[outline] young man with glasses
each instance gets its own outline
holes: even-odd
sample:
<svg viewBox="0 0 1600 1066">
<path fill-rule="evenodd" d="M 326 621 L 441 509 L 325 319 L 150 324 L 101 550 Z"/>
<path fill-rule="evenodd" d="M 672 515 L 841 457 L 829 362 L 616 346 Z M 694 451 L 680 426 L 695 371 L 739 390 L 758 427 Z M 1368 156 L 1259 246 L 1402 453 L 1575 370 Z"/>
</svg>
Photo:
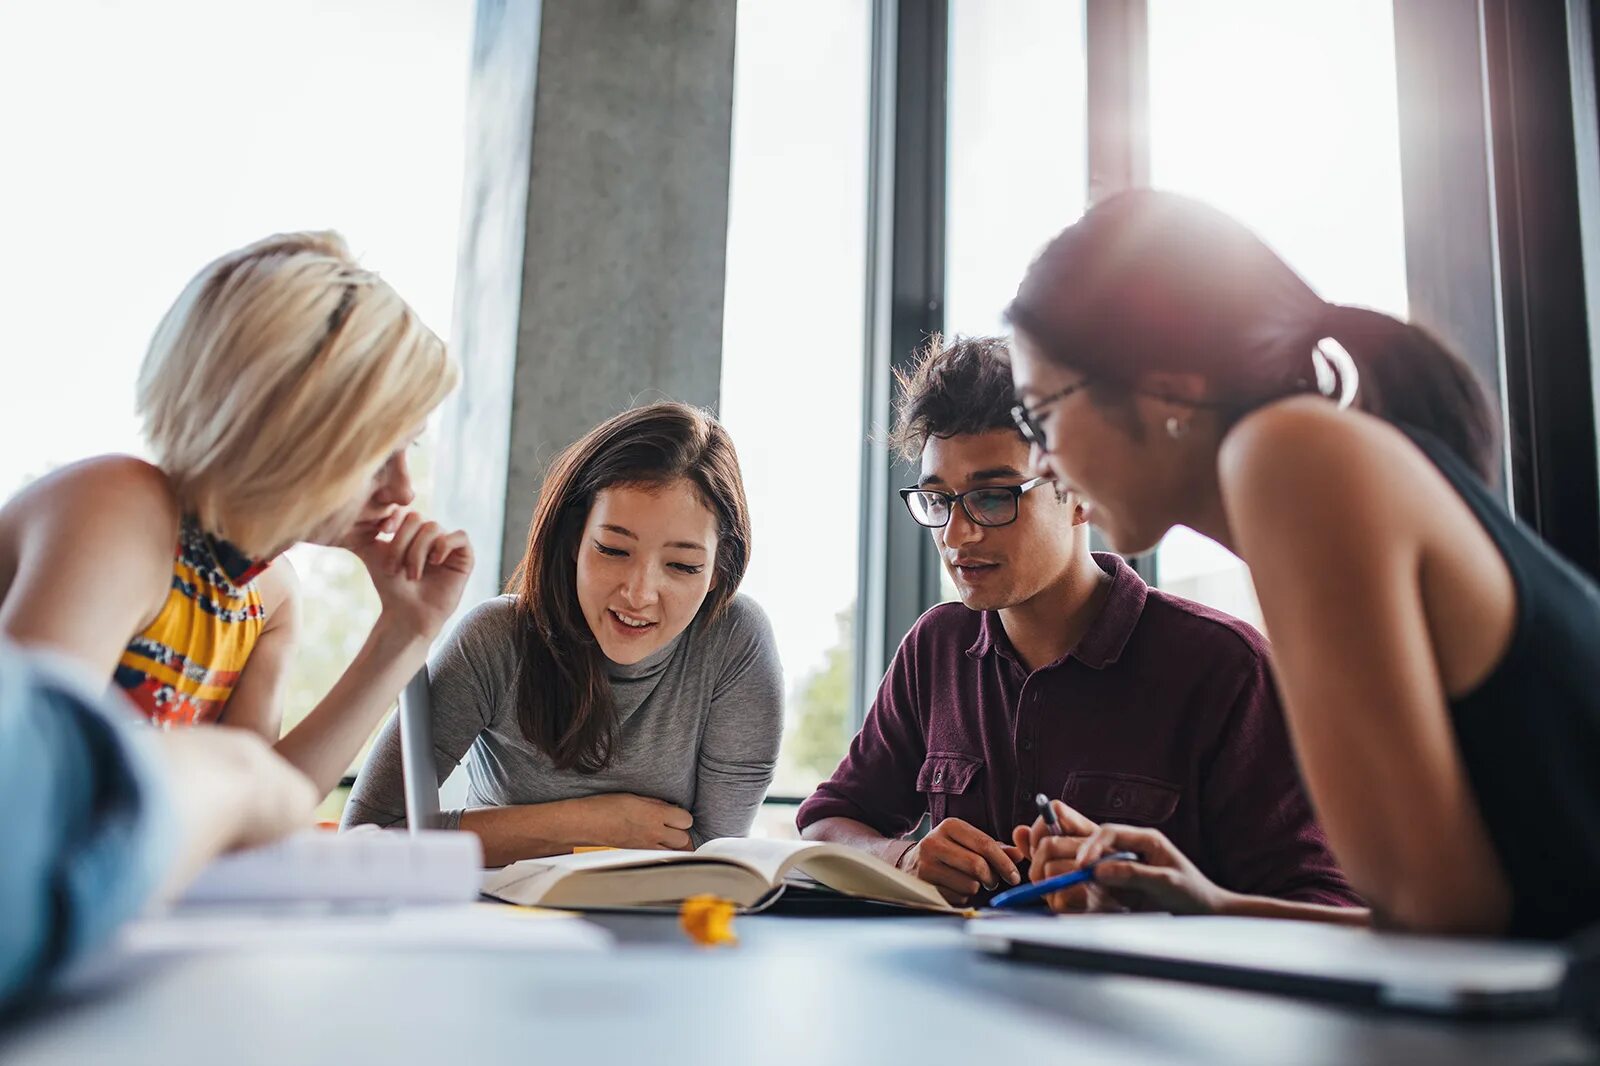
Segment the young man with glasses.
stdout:
<svg viewBox="0 0 1600 1066">
<path fill-rule="evenodd" d="M 1004 340 L 934 338 L 911 373 L 903 375 L 894 443 L 922 472 L 916 485 L 899 491 L 913 519 L 928 529 L 962 602 L 937 605 L 918 620 L 898 650 L 860 733 L 839 768 L 798 811 L 803 836 L 861 847 L 935 885 L 953 903 L 966 903 L 1027 877 L 1024 861 L 1047 834 L 1034 803 L 1037 793 L 1052 798 L 1063 836 L 1082 841 L 1105 822 L 1147 827 L 1145 860 L 1170 872 L 1060 893 L 1050 901 L 1058 909 L 1143 909 L 1329 917 L 1324 908 L 1355 908 L 1360 903 L 1334 862 L 1301 787 L 1270 676 L 1265 641 L 1253 628 L 1224 614 L 1150 588 L 1116 555 L 1090 553 L 1083 508 L 1044 479 L 1029 476 L 1029 412 L 1015 409 Z M 932 828 L 919 842 L 908 835 L 926 814 Z"/>
</svg>

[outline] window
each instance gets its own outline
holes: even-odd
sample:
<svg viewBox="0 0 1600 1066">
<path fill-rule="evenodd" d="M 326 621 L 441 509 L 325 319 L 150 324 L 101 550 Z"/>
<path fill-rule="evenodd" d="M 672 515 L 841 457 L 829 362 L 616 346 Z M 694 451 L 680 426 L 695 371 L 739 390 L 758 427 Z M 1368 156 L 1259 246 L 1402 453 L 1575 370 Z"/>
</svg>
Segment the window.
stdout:
<svg viewBox="0 0 1600 1066">
<path fill-rule="evenodd" d="M 755 532 L 753 560 L 741 591 L 760 602 L 773 623 L 788 688 L 786 731 L 774 795 L 806 795 L 835 768 L 850 738 L 854 664 L 853 620 L 857 581 L 865 296 L 866 193 L 871 6 L 864 1 L 817 4 L 799 0 L 741 0 L 738 7 L 721 414 L 740 452 Z"/>
<path fill-rule="evenodd" d="M 1087 186 L 1085 111 L 1084 13 L 1082 3 L 1044 0 L 997 4 L 983 0 L 953 0 L 950 6 L 949 36 L 946 251 L 946 333 L 980 335 L 1007 332 L 1002 316 L 1031 260 L 1050 237 L 1077 219 L 1084 211 Z M 942 598 L 947 601 L 959 598 L 948 575 L 940 566 Z"/>
<path fill-rule="evenodd" d="M 303 0 L 221 5 L 199 0 L 119 4 L 65 0 L 59 3 L 0 7 L 0 97 L 31 104 L 6 111 L 6 194 L 0 198 L 0 224 L 8 254 L 0 260 L 0 289 L 11 295 L 8 346 L 9 387 L 0 393 L 0 493 L 7 495 L 47 470 L 96 453 L 142 451 L 133 405 L 137 369 L 160 316 L 194 272 L 216 255 L 274 231 L 337 227 L 368 264 L 382 271 L 441 335 L 448 337 L 454 282 L 466 90 L 473 18 L 472 0 Z M 296 548 L 291 556 L 306 578 L 305 630 L 290 684 L 287 721 L 303 716 L 343 670 L 376 614 L 376 597 L 354 557 L 332 549 Z"/>
<path fill-rule="evenodd" d="M 1392 6 L 1390 0 L 1348 0 L 1340 5 L 1280 0 L 1217 0 L 1201 5 L 1181 0 L 1149 0 L 1151 184 L 1207 200 L 1257 230 L 1325 299 L 1368 306 L 1403 316 L 1407 310 Z M 1259 611 L 1243 563 L 1206 538 L 1181 528 L 1169 535 L 1157 552 L 1157 576 L 1161 586 L 1259 623 Z"/>
</svg>

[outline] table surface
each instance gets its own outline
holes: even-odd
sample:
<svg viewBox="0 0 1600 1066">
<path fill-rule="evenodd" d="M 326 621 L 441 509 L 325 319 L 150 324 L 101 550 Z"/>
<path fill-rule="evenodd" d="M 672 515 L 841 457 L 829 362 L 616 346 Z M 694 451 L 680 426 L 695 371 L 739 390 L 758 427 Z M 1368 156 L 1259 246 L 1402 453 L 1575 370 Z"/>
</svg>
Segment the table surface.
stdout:
<svg viewBox="0 0 1600 1066">
<path fill-rule="evenodd" d="M 1600 1061 L 1600 1047 L 1561 1022 L 1461 1023 L 1141 978 L 1082 973 L 984 956 L 965 943 L 958 920 L 942 918 L 811 918 L 760 916 L 737 919 L 738 946 L 703 950 L 687 944 L 671 917 L 607 917 L 597 919 L 619 938 L 616 952 L 592 954 L 438 950 L 280 950 L 143 959 L 63 993 L 0 1026 L 0 1061 L 10 1066 L 152 1063 L 308 1064 L 562 1062 L 677 1063 L 982 1063 L 993 1060 L 1092 1063 L 1463 1063 L 1574 1063 Z"/>
</svg>

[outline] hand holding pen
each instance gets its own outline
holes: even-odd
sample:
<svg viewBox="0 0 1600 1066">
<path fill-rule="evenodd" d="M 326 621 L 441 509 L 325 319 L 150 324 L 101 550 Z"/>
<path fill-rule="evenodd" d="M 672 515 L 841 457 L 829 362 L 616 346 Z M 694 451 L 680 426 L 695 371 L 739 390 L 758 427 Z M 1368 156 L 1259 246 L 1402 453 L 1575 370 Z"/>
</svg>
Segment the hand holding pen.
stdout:
<svg viewBox="0 0 1600 1066">
<path fill-rule="evenodd" d="M 1058 856 L 1076 858 L 1078 852 L 1100 827 L 1066 804 L 1058 801 L 1053 803 L 1042 793 L 1034 799 L 1041 815 L 1031 827 L 1018 827 L 1014 834 L 1015 844 L 1031 856 L 1033 883 L 1001 894 L 992 901 L 991 906 L 1000 907 L 1020 906 L 1049 896 L 1052 909 L 1079 911 L 1088 909 L 1088 885 L 1095 878 L 1095 866 L 1087 865 L 1057 870 L 1058 863 L 1053 864 L 1049 877 L 1044 874 L 1044 860 Z M 1102 857 L 1101 861 L 1119 861 L 1138 858 L 1131 853 L 1111 853 Z M 1076 886 L 1085 886 L 1075 892 L 1068 892 Z"/>
<path fill-rule="evenodd" d="M 1144 910 L 1177 913 L 1226 913 L 1236 896 L 1209 880 L 1159 829 L 1113 824 L 1097 825 L 1059 801 L 1048 805 L 1058 817 L 1062 833 L 1052 833 L 1044 816 L 1035 825 L 1040 831 L 1037 843 L 1030 849 L 1032 879 L 1036 884 L 1092 866 L 1093 876 L 1079 878 L 1076 885 L 1045 896 L 1052 909 L 1062 911 Z"/>
</svg>

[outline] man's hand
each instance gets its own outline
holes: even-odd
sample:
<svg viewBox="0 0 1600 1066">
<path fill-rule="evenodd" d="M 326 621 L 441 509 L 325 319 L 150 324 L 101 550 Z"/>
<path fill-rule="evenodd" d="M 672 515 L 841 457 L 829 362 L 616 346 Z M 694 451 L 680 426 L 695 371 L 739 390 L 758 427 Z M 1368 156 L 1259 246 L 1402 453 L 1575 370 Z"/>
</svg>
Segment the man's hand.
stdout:
<svg viewBox="0 0 1600 1066">
<path fill-rule="evenodd" d="M 992 890 L 1002 884 L 1017 885 L 1021 879 L 1017 864 L 1026 854 L 1019 848 L 1002 844 L 960 818 L 947 818 L 901 857 L 899 867 L 935 886 L 952 905 L 966 904 L 981 889 Z"/>
</svg>

